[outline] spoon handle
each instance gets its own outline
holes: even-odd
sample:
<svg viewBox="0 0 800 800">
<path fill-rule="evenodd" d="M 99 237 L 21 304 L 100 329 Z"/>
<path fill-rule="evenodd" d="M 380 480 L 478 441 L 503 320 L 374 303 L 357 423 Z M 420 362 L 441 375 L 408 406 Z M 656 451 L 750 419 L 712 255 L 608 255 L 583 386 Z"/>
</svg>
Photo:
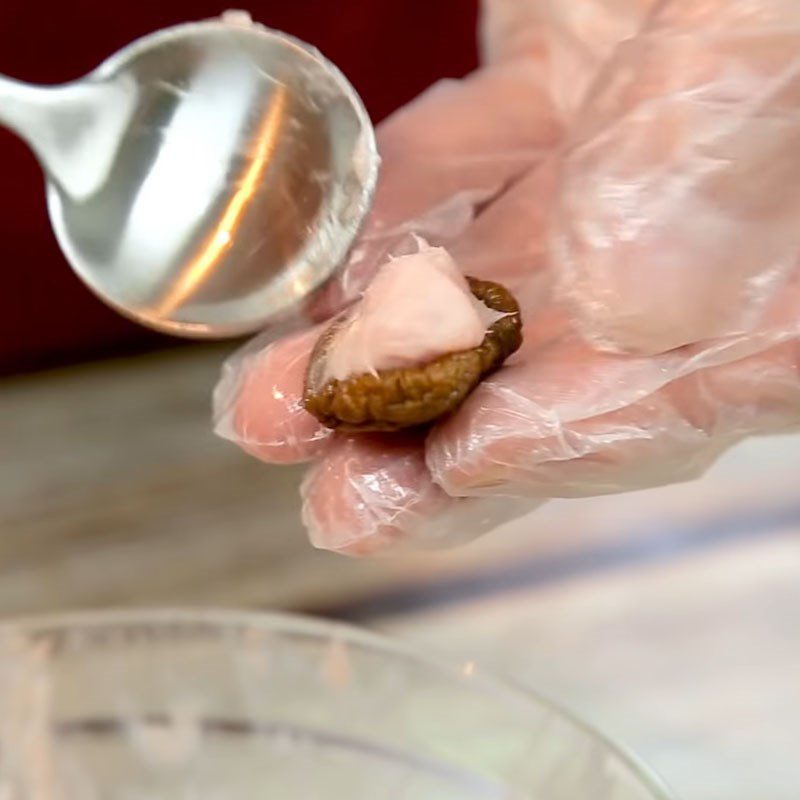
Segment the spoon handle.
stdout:
<svg viewBox="0 0 800 800">
<path fill-rule="evenodd" d="M 90 193 L 103 178 L 134 107 L 136 90 L 128 80 L 98 82 L 90 79 L 49 87 L 33 86 L 0 75 L 0 123 L 18 134 L 31 148 L 50 179 L 74 196 Z"/>
<path fill-rule="evenodd" d="M 0 124 L 11 129 L 31 144 L 33 131 L 43 124 L 42 115 L 42 103 L 47 90 L 29 85 L 0 75 Z"/>
</svg>

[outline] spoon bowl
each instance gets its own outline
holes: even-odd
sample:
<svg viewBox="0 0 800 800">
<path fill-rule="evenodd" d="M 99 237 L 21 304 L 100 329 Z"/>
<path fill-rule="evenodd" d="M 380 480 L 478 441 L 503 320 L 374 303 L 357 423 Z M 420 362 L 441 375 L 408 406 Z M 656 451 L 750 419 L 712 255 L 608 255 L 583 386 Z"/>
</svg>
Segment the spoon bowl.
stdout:
<svg viewBox="0 0 800 800">
<path fill-rule="evenodd" d="M 55 234 L 69 262 L 91 290 L 118 311 L 151 328 L 182 336 L 219 338 L 252 332 L 288 315 L 324 284 L 346 257 L 370 207 L 379 168 L 373 129 L 359 97 L 339 70 L 314 49 L 290 37 L 236 16 L 169 28 L 138 40 L 111 57 L 83 80 L 54 88 L 31 87 L 0 78 L 0 119 L 29 142 L 46 172 L 49 213 Z"/>
</svg>

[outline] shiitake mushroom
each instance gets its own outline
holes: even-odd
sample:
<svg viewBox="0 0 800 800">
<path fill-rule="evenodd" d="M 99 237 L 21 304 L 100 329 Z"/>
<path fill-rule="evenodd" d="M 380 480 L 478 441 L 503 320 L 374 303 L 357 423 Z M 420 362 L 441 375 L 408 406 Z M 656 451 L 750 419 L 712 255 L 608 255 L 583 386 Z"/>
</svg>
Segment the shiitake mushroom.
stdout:
<svg viewBox="0 0 800 800">
<path fill-rule="evenodd" d="M 334 321 L 318 340 L 311 357 L 306 377 L 303 401 L 305 409 L 327 427 L 349 432 L 392 431 L 425 425 L 457 409 L 482 380 L 500 367 L 505 360 L 519 348 L 522 342 L 522 325 L 518 303 L 510 292 L 498 283 L 466 277 L 472 294 L 489 308 L 505 314 L 488 328 L 481 344 L 473 349 L 450 353 L 417 367 L 380 370 L 375 374 L 355 375 L 343 380 L 325 379 L 325 359 L 340 327 L 347 322 L 347 314 Z"/>
</svg>

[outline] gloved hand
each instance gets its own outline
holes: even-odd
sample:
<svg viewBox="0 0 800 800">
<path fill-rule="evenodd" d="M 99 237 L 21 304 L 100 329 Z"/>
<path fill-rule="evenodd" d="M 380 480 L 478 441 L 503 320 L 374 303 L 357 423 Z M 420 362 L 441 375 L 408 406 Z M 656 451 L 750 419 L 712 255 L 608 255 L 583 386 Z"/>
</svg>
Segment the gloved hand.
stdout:
<svg viewBox="0 0 800 800">
<path fill-rule="evenodd" d="M 313 461 L 302 487 L 305 522 L 315 546 L 362 555 L 408 542 L 423 545 L 477 535 L 551 497 L 576 497 L 643 488 L 697 477 L 727 448 L 748 435 L 789 430 L 800 423 L 800 5 L 794 0 L 581 0 L 487 0 L 483 24 L 484 68 L 462 81 L 439 84 L 386 122 L 378 132 L 384 168 L 372 218 L 350 262 L 322 300 L 306 311 L 315 324 L 357 296 L 377 267 L 413 233 L 448 249 L 466 274 L 499 280 L 515 292 L 523 309 L 526 342 L 516 356 L 474 392 L 458 412 L 426 434 L 349 437 L 324 430 L 300 405 L 305 368 L 319 325 L 276 341 L 269 332 L 229 362 L 214 397 L 217 431 L 270 464 Z"/>
</svg>

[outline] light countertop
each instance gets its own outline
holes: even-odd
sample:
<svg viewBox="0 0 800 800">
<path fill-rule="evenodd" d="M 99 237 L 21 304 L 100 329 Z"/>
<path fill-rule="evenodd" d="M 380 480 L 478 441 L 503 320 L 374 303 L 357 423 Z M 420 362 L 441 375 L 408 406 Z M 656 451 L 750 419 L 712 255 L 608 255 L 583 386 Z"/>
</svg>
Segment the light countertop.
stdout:
<svg viewBox="0 0 800 800">
<path fill-rule="evenodd" d="M 686 800 L 797 800 L 800 788 L 800 440 L 786 437 L 751 442 L 733 451 L 704 480 L 683 486 L 587 501 L 556 502 L 476 544 L 451 553 L 360 562 L 313 551 L 305 542 L 297 517 L 296 489 L 300 470 L 265 468 L 210 435 L 208 398 L 224 349 L 210 346 L 3 381 L 0 398 L 0 614 L 9 615 L 70 608 L 142 605 L 218 605 L 315 610 L 359 621 L 505 672 L 548 694 L 641 753 Z"/>
</svg>

